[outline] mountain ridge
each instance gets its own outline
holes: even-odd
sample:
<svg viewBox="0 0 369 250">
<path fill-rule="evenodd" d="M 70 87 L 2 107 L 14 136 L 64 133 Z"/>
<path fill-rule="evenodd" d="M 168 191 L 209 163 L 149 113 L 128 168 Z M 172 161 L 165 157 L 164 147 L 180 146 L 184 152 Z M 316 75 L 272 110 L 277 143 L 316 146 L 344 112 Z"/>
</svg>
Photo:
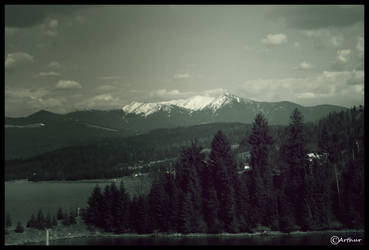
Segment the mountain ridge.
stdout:
<svg viewBox="0 0 369 250">
<path fill-rule="evenodd" d="M 182 99 L 146 104 L 137 102 L 125 108 L 110 110 L 81 110 L 63 114 L 58 114 L 43 110 L 36 112 L 26 117 L 16 118 L 5 117 L 5 159 L 20 157 L 29 157 L 33 155 L 63 147 L 77 145 L 109 137 L 124 137 L 138 135 L 157 129 L 182 127 L 205 124 L 218 123 L 237 123 L 252 124 L 257 113 L 262 112 L 270 125 L 287 125 L 290 120 L 290 115 L 294 109 L 298 108 L 303 116 L 305 122 L 314 122 L 327 115 L 331 112 L 339 112 L 347 108 L 331 105 L 320 105 L 309 107 L 286 101 L 278 102 L 259 102 L 241 98 L 237 96 L 224 94 L 214 97 L 206 97 L 196 96 L 186 99 Z"/>
</svg>

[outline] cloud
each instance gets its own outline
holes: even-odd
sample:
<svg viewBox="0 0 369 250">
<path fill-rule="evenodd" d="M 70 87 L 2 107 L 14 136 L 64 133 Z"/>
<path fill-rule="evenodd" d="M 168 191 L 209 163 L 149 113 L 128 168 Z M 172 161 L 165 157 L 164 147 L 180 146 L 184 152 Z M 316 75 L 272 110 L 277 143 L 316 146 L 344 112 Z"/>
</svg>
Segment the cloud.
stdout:
<svg viewBox="0 0 369 250">
<path fill-rule="evenodd" d="M 229 92 L 228 90 L 221 88 L 217 88 L 215 89 L 210 89 L 199 91 L 180 91 L 176 89 L 172 90 L 162 89 L 156 90 L 149 93 L 150 98 L 157 100 L 167 100 L 180 99 L 187 98 L 195 96 L 208 96 L 213 97 L 221 95 Z M 134 91 L 138 93 L 142 93 L 142 91 Z"/>
<path fill-rule="evenodd" d="M 281 33 L 279 34 L 268 34 L 267 37 L 261 40 L 262 43 L 268 45 L 278 45 L 284 43 L 288 42 L 286 41 L 288 40 L 286 35 Z"/>
<path fill-rule="evenodd" d="M 191 74 L 187 73 L 179 73 L 174 75 L 174 79 L 187 79 L 191 78 Z"/>
<path fill-rule="evenodd" d="M 96 90 L 100 92 L 102 91 L 104 92 L 108 91 L 112 91 L 112 90 L 116 89 L 116 87 L 112 85 L 102 85 L 96 88 Z"/>
<path fill-rule="evenodd" d="M 54 69 L 60 69 L 62 67 L 60 63 L 56 61 L 51 61 L 48 65 L 49 68 Z"/>
<path fill-rule="evenodd" d="M 326 78 L 332 81 L 336 81 L 336 80 L 345 82 L 345 84 L 350 85 L 363 85 L 364 83 L 364 71 L 359 70 L 359 71 L 354 70 L 352 71 L 324 71 L 323 73 L 325 77 Z"/>
<path fill-rule="evenodd" d="M 360 36 L 359 35 L 356 47 L 357 51 L 358 49 L 359 55 L 361 58 L 364 54 L 364 38 Z"/>
<path fill-rule="evenodd" d="M 234 91 L 238 94 L 257 101 L 276 101 L 287 100 L 305 105 L 331 104 L 342 105 L 356 105 L 363 104 L 364 98 L 364 71 L 325 71 L 313 76 L 302 78 L 259 79 L 248 80 L 241 84 L 239 88 Z"/>
<path fill-rule="evenodd" d="M 15 114 L 19 116 L 23 116 L 37 111 L 41 109 L 52 110 L 55 112 L 66 112 L 65 108 L 67 105 L 66 99 L 63 97 L 59 97 L 51 96 L 52 93 L 48 90 L 43 88 L 36 89 L 20 88 L 11 88 L 7 87 L 5 90 L 5 109 L 6 113 Z"/>
<path fill-rule="evenodd" d="M 61 89 L 78 89 L 82 88 L 81 84 L 79 82 L 71 80 L 59 80 L 56 85 L 56 88 Z"/>
<path fill-rule="evenodd" d="M 10 27 L 15 27 L 24 28 L 31 27 L 36 25 L 41 24 L 48 18 L 58 16 L 67 16 L 79 11 L 79 10 L 88 8 L 92 8 L 94 6 L 70 5 L 5 5 L 5 26 Z"/>
<path fill-rule="evenodd" d="M 243 50 L 249 52 L 247 51 L 252 51 L 253 50 L 250 46 L 246 44 L 246 45 L 243 46 Z"/>
<path fill-rule="evenodd" d="M 5 69 L 8 69 L 13 68 L 20 64 L 29 63 L 34 61 L 33 56 L 25 52 L 17 52 L 13 53 L 9 53 L 6 58 L 5 61 Z"/>
<path fill-rule="evenodd" d="M 332 5 L 303 5 L 297 6 L 289 5 L 291 6 L 286 6 L 274 8 L 268 16 L 274 18 L 283 19 L 286 26 L 291 28 L 300 29 L 313 29 L 328 28 L 332 27 L 339 28 L 350 26 L 359 22 L 364 22 L 364 5 L 348 5 L 344 6 Z"/>
<path fill-rule="evenodd" d="M 334 31 L 324 28 L 320 28 L 322 29 L 310 30 L 303 30 L 302 33 L 306 36 L 314 40 L 315 44 L 315 47 L 320 48 L 334 47 L 338 47 L 342 45 L 344 41 L 344 37 L 342 33 L 339 32 L 341 31 Z"/>
<path fill-rule="evenodd" d="M 122 102 L 120 98 L 115 97 L 110 94 L 100 94 L 84 99 L 85 100 L 79 102 L 74 105 L 77 109 L 115 109 L 118 107 L 123 107 Z"/>
<path fill-rule="evenodd" d="M 180 91 L 176 89 L 172 90 L 163 89 L 159 89 L 159 90 L 152 91 L 150 92 L 150 96 L 163 97 L 165 98 L 170 97 L 175 97 L 180 95 L 181 93 Z"/>
<path fill-rule="evenodd" d="M 224 94 L 229 92 L 229 91 L 223 88 L 216 88 L 218 89 L 214 89 L 206 90 L 199 94 L 203 94 L 211 96 L 216 96 Z"/>
<path fill-rule="evenodd" d="M 349 56 L 350 56 L 352 51 L 349 49 L 345 49 L 343 50 L 338 50 L 337 53 L 337 58 L 340 62 L 345 63 L 349 60 Z"/>
<path fill-rule="evenodd" d="M 19 98 L 24 98 L 37 99 L 45 96 L 50 94 L 50 91 L 46 89 L 41 88 L 39 89 L 33 89 L 33 90 L 26 88 L 10 88 L 6 87 L 5 90 L 5 96 Z"/>
<path fill-rule="evenodd" d="M 294 42 L 293 47 L 297 49 L 301 47 L 300 43 L 298 42 Z"/>
<path fill-rule="evenodd" d="M 43 76 L 58 76 L 61 74 L 53 71 L 48 71 L 50 72 L 41 72 L 40 71 L 39 76 L 45 77 Z"/>
<path fill-rule="evenodd" d="M 59 22 L 57 19 L 51 19 L 47 21 L 45 22 L 47 23 L 42 24 L 42 29 L 44 34 L 48 36 L 54 37 L 57 36 L 58 32 L 58 28 Z"/>
<path fill-rule="evenodd" d="M 56 19 L 51 19 L 50 21 L 49 19 L 48 26 L 48 27 L 53 28 L 57 28 L 59 23 L 60 22 Z"/>
<path fill-rule="evenodd" d="M 102 77 L 98 77 L 98 79 L 106 81 L 117 80 L 119 80 L 123 77 L 119 76 L 100 76 Z"/>
<path fill-rule="evenodd" d="M 296 67 L 294 69 L 304 70 L 308 70 L 313 68 L 313 65 L 304 61 L 302 62 Z"/>
</svg>

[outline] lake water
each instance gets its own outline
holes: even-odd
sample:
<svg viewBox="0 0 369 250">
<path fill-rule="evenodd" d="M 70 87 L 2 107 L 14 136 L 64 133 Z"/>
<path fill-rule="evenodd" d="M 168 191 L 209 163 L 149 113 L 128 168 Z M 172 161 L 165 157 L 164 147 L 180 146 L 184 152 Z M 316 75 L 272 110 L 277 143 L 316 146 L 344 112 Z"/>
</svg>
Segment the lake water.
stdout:
<svg viewBox="0 0 369 250">
<path fill-rule="evenodd" d="M 39 209 L 43 210 L 44 216 L 48 211 L 51 215 L 55 215 L 59 207 L 68 212 L 70 209 L 85 208 L 87 205 L 87 201 L 97 183 L 103 191 L 104 187 L 112 182 L 112 180 L 84 180 L 80 181 L 55 181 L 35 182 L 21 181 L 5 182 L 5 212 L 9 212 L 14 226 L 19 220 L 24 226 L 34 212 L 36 216 Z M 141 177 L 124 177 L 123 180 L 127 191 L 132 195 L 143 193 L 147 193 L 150 187 L 150 183 L 145 176 Z M 116 185 L 119 186 L 119 181 Z"/>
<path fill-rule="evenodd" d="M 23 225 L 28 221 L 32 213 L 36 215 L 39 209 L 43 210 L 44 216 L 48 211 L 51 215 L 55 215 L 60 206 L 65 211 L 69 211 L 69 209 L 84 208 L 87 206 L 87 200 L 96 184 L 92 182 L 52 182 L 5 182 L 5 211 L 10 213 L 14 225 L 19 221 L 23 223 Z M 102 182 L 98 184 L 102 188 L 110 182 Z"/>
<path fill-rule="evenodd" d="M 310 233 L 284 234 L 271 235 L 245 236 L 215 237 L 217 236 L 178 238 L 180 237 L 160 237 L 156 238 L 152 237 L 134 237 L 130 238 L 126 237 L 92 237 L 68 239 L 51 241 L 49 245 L 332 245 L 330 241 L 331 237 L 334 236 L 345 238 L 351 237 L 353 239 L 357 239 L 362 238 L 361 243 L 346 243 L 340 242 L 339 245 L 359 245 L 364 243 L 364 232 L 358 232 L 343 233 L 335 232 L 312 232 Z"/>
</svg>

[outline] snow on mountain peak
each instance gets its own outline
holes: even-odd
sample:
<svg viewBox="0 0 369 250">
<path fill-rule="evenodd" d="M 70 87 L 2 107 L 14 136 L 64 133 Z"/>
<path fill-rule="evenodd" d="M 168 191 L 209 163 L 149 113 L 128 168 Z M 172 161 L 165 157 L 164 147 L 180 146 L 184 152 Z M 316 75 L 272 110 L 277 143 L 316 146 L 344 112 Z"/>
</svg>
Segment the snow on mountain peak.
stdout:
<svg viewBox="0 0 369 250">
<path fill-rule="evenodd" d="M 160 110 L 170 111 L 174 107 L 178 107 L 186 109 L 190 111 L 197 111 L 205 109 L 210 109 L 214 112 L 225 105 L 229 104 L 233 102 L 239 103 L 243 101 L 243 99 L 230 93 L 226 93 L 215 97 L 209 96 L 201 96 L 199 95 L 191 97 L 187 99 L 181 99 L 159 102 L 154 103 L 150 103 L 132 102 L 121 109 L 127 113 L 132 113 L 147 116 L 156 112 Z"/>
<path fill-rule="evenodd" d="M 142 115 L 147 116 L 156 112 L 162 109 L 166 111 L 169 111 L 171 107 L 162 103 L 146 103 L 136 102 L 134 101 L 127 105 L 126 105 L 122 108 L 124 112 L 129 113 L 139 114 Z"/>
</svg>

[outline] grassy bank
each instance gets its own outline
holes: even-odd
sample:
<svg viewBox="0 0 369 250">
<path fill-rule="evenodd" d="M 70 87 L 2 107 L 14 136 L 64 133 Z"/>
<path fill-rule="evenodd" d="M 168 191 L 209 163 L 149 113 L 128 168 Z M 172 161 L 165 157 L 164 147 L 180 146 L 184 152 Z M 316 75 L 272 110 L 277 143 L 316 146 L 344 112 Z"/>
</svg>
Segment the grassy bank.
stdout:
<svg viewBox="0 0 369 250">
<path fill-rule="evenodd" d="M 84 223 L 79 219 L 76 224 L 69 226 L 65 226 L 61 224 L 49 231 L 49 237 L 50 241 L 54 240 L 84 237 L 125 237 L 130 238 L 139 237 L 141 238 L 146 237 L 150 237 L 186 238 L 216 237 L 229 238 L 254 237 L 276 237 L 287 234 L 292 235 L 325 233 L 327 232 L 338 235 L 345 233 L 365 232 L 362 230 L 338 230 L 316 231 L 309 231 L 307 232 L 297 231 L 286 233 L 275 231 L 248 233 L 222 233 L 218 234 L 192 233 L 188 234 L 172 233 L 163 233 L 141 234 L 133 234 L 129 233 L 121 234 L 106 233 L 101 230 L 89 231 Z M 5 236 L 5 245 L 23 245 L 29 243 L 39 243 L 38 245 L 46 245 L 46 234 L 45 230 L 40 231 L 40 230 L 29 228 L 25 228 L 24 233 L 15 233 L 14 230 L 8 230 L 9 232 Z"/>
</svg>

